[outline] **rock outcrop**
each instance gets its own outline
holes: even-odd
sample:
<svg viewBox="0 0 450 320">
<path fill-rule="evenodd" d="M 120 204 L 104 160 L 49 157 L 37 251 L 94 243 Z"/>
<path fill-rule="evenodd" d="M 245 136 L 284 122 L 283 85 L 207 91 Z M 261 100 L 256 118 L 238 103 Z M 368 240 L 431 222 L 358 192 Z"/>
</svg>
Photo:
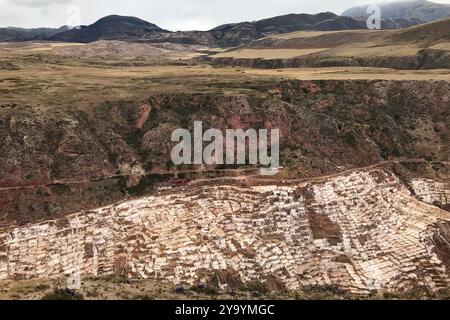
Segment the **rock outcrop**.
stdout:
<svg viewBox="0 0 450 320">
<path fill-rule="evenodd" d="M 450 5 L 442 3 L 435 3 L 431 1 L 421 0 L 411 0 L 409 1 L 396 1 L 380 3 L 379 7 L 382 13 L 383 18 L 387 19 L 391 18 L 406 19 L 419 19 L 428 22 L 440 19 L 444 19 L 450 16 Z M 368 10 L 369 4 L 366 5 L 353 7 L 343 12 L 341 15 L 355 17 L 369 17 Z"/>
</svg>

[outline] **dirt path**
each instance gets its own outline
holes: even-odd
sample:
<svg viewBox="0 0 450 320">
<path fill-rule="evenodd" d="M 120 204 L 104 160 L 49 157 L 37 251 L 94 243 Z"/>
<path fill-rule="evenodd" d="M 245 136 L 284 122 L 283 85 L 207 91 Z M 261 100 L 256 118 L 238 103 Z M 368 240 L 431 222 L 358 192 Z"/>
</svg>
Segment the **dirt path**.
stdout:
<svg viewBox="0 0 450 320">
<path fill-rule="evenodd" d="M 297 179 L 289 179 L 269 178 L 265 178 L 259 175 L 241 176 L 231 177 L 221 177 L 209 179 L 199 179 L 194 181 L 189 185 L 193 186 L 212 181 L 228 180 L 243 181 L 251 179 L 255 179 L 254 182 L 264 182 L 264 184 L 273 183 L 279 184 L 280 182 L 284 184 L 302 183 L 311 182 L 322 182 L 325 180 L 349 173 L 359 170 L 370 170 L 387 164 L 412 163 L 426 163 L 426 160 L 422 159 L 406 159 L 404 160 L 388 160 L 372 165 L 364 167 L 357 167 L 349 169 L 335 173 L 327 175 Z M 442 163 L 450 164 L 450 163 L 446 162 L 439 162 Z"/>
<path fill-rule="evenodd" d="M 230 175 L 213 178 L 207 178 L 197 179 L 188 184 L 191 186 L 195 186 L 203 184 L 207 182 L 224 180 L 233 181 L 243 181 L 251 179 L 254 179 L 254 182 L 275 183 L 279 184 L 280 182 L 289 184 L 292 183 L 319 182 L 358 170 L 370 170 L 387 164 L 412 163 L 425 163 L 425 159 L 406 159 L 404 160 L 389 160 L 365 167 L 356 167 L 339 172 L 327 175 L 297 179 L 284 179 L 269 177 L 271 178 L 264 178 L 263 176 L 256 174 L 244 175 L 245 172 L 251 172 L 258 171 L 258 169 L 251 168 L 239 169 L 227 169 L 203 172 L 206 173 L 230 173 Z M 19 186 L 5 187 L 0 187 L 0 192 L 5 191 L 31 189 L 41 187 L 48 187 L 56 185 L 75 185 L 101 181 L 123 177 L 128 178 L 133 175 L 127 174 L 119 174 L 117 175 L 105 176 L 100 178 L 73 180 L 55 180 L 50 183 L 44 184 L 32 184 Z M 202 172 L 198 170 L 189 170 L 185 171 L 176 172 L 176 174 L 198 174 Z M 155 174 L 162 175 L 175 174 L 172 172 L 160 172 L 158 173 L 149 173 L 145 175 Z M 442 163 L 450 165 L 450 162 L 440 161 Z"/>
<path fill-rule="evenodd" d="M 31 189 L 41 187 L 48 187 L 56 185 L 75 185 L 112 179 L 124 177 L 124 178 L 128 178 L 134 176 L 130 174 L 117 174 L 115 175 L 105 176 L 97 178 L 74 180 L 64 180 L 58 179 L 48 183 L 44 184 L 29 184 L 18 186 L 4 187 L 0 187 L 0 192 L 4 191 L 15 190 L 20 190 Z M 233 177 L 233 175 L 238 175 L 247 172 L 253 172 L 259 170 L 254 168 L 246 168 L 242 169 L 224 169 L 212 171 L 207 171 L 203 172 L 196 170 L 189 170 L 173 172 L 146 173 L 144 176 L 153 175 L 163 175 L 186 174 L 200 174 L 215 173 L 219 172 L 224 173 L 230 173 L 230 177 Z"/>
</svg>

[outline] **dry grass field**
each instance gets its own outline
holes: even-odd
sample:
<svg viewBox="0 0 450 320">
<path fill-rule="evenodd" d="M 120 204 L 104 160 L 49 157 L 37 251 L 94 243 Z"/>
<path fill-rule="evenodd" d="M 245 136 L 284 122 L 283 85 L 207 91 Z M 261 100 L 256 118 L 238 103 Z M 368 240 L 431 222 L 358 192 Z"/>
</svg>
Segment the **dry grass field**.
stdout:
<svg viewBox="0 0 450 320">
<path fill-rule="evenodd" d="M 302 31 L 270 36 L 255 41 L 246 48 L 239 48 L 215 55 L 211 58 L 256 59 L 266 59 L 264 60 L 303 58 L 307 61 L 307 66 L 322 66 L 349 65 L 393 66 L 397 69 L 417 69 L 418 61 L 425 60 L 423 56 L 427 57 L 429 61 L 425 64 L 427 69 L 439 68 L 439 65 L 444 65 L 447 69 L 448 63 L 439 59 L 447 60 L 450 50 L 449 33 L 450 19 L 399 30 L 355 30 L 323 32 L 312 32 Z M 438 57 L 434 56 L 437 50 Z M 394 62 L 389 60 L 394 58 Z"/>
<path fill-rule="evenodd" d="M 309 38 L 314 37 L 331 34 L 341 34 L 344 32 L 342 31 L 296 31 L 294 32 L 274 35 L 266 38 L 273 39 L 281 39 L 283 40 L 299 38 Z M 350 31 L 345 31 L 345 33 L 365 33 L 368 31 L 362 30 L 364 31 L 358 30 L 348 30 Z"/>
<path fill-rule="evenodd" d="M 135 54 L 145 51 L 140 45 L 113 42 L 86 45 L 76 44 L 65 44 L 31 43 L 21 44 L 9 43 L 0 45 L 0 107 L 10 104 L 27 105 L 37 108 L 70 108 L 81 107 L 85 109 L 104 101 L 143 98 L 153 93 L 172 91 L 217 91 L 224 92 L 231 90 L 240 91 L 239 83 L 251 81 L 257 82 L 292 79 L 311 80 L 367 79 L 396 80 L 441 80 L 450 81 L 450 69 L 434 70 L 398 70 L 382 68 L 341 67 L 317 68 L 259 69 L 243 67 L 217 67 L 201 63 L 192 58 L 197 56 L 202 52 L 195 49 L 179 47 L 173 48 L 151 47 L 158 52 L 147 51 L 147 57 L 144 61 Z M 106 57 L 100 54 L 110 46 L 121 49 L 117 54 Z M 275 50 L 270 57 L 295 55 L 292 50 Z M 246 50 L 247 54 L 266 54 L 269 50 Z M 120 54 L 126 55 L 128 59 L 123 59 Z M 222 84 L 228 84 L 226 90 Z"/>
<path fill-rule="evenodd" d="M 149 280 L 130 282 L 120 277 L 108 276 L 103 277 L 82 277 L 82 288 L 77 292 L 82 300 L 203 300 L 218 299 L 225 300 L 236 299 L 245 300 L 252 299 L 256 300 L 261 299 L 293 299 L 297 298 L 310 299 L 320 295 L 324 297 L 333 298 L 339 298 L 331 293 L 326 291 L 306 294 L 286 292 L 269 292 L 264 290 L 233 292 L 221 292 L 217 289 L 212 287 L 191 287 L 175 286 L 170 283 L 164 283 L 163 281 Z M 1 287 L 0 292 L 0 300 L 39 300 L 66 299 L 71 297 L 60 293 L 55 295 L 55 289 L 64 288 L 66 279 L 50 279 L 46 281 L 39 280 L 17 281 L 4 281 L 0 282 Z"/>
<path fill-rule="evenodd" d="M 232 57 L 230 58 L 241 59 L 239 58 L 248 59 L 288 59 L 311 54 L 319 52 L 326 49 L 242 49 L 235 51 L 230 51 L 214 55 L 215 58 Z"/>
<path fill-rule="evenodd" d="M 66 279 L 32 280 L 15 281 L 11 280 L 0 282 L 0 300 L 245 300 L 342 300 L 346 299 L 365 300 L 393 299 L 400 300 L 423 299 L 438 299 L 449 300 L 449 292 L 442 292 L 439 296 L 434 296 L 421 292 L 412 292 L 394 293 L 384 292 L 364 297 L 352 296 L 332 286 L 306 288 L 301 291 L 293 292 L 287 291 L 268 291 L 255 284 L 247 290 L 229 292 L 221 291 L 212 286 L 200 286 L 196 287 L 178 286 L 158 280 L 145 280 L 130 282 L 118 276 L 106 276 L 102 277 L 82 277 L 82 288 L 76 291 L 76 296 L 65 290 Z"/>
</svg>

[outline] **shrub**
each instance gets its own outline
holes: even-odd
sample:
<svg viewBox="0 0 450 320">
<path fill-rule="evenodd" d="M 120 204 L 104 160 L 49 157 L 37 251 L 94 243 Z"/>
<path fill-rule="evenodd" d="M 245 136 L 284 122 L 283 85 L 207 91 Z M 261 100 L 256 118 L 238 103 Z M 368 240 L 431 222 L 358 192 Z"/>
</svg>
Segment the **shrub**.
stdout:
<svg viewBox="0 0 450 320">
<path fill-rule="evenodd" d="M 247 283 L 246 287 L 247 291 L 254 292 L 252 293 L 264 294 L 268 293 L 268 289 L 265 284 L 261 283 L 263 282 L 257 281 L 256 280 L 248 283 Z"/>
<path fill-rule="evenodd" d="M 82 295 L 78 293 L 74 290 L 66 289 L 56 289 L 51 293 L 49 293 L 43 296 L 41 300 L 55 300 L 59 301 L 74 300 L 82 300 L 84 299 Z"/>
<path fill-rule="evenodd" d="M 215 286 L 211 284 L 207 285 L 208 284 L 201 284 L 191 287 L 191 291 L 195 291 L 194 292 L 203 294 L 208 295 L 217 295 L 219 292 L 218 288 Z"/>
</svg>

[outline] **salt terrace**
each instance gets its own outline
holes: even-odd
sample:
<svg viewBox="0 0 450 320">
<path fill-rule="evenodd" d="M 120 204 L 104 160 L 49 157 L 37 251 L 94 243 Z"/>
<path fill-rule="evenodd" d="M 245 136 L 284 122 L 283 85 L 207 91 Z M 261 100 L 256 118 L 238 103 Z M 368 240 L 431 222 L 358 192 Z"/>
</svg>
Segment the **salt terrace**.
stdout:
<svg viewBox="0 0 450 320">
<path fill-rule="evenodd" d="M 15 226 L 0 230 L 0 279 L 16 278 L 23 279 L 55 278 L 70 274 L 77 267 L 83 275 L 123 274 L 131 279 L 164 279 L 176 284 L 192 285 L 217 279 L 223 289 L 234 289 L 253 281 L 260 281 L 272 290 L 285 289 L 295 290 L 310 286 L 336 285 L 345 290 L 358 295 L 368 294 L 373 290 L 408 290 L 420 284 L 432 291 L 447 288 L 449 280 L 447 265 L 438 255 L 433 240 L 440 225 L 450 222 L 450 213 L 426 203 L 445 196 L 448 202 L 449 190 L 421 179 L 411 182 L 424 202 L 413 196 L 411 192 L 396 176 L 386 169 L 355 170 L 332 178 L 325 182 L 311 182 L 282 186 L 270 185 L 246 187 L 234 185 L 197 186 L 182 192 L 167 193 L 120 203 L 90 211 L 80 212 L 59 220 L 24 226 Z"/>
</svg>

